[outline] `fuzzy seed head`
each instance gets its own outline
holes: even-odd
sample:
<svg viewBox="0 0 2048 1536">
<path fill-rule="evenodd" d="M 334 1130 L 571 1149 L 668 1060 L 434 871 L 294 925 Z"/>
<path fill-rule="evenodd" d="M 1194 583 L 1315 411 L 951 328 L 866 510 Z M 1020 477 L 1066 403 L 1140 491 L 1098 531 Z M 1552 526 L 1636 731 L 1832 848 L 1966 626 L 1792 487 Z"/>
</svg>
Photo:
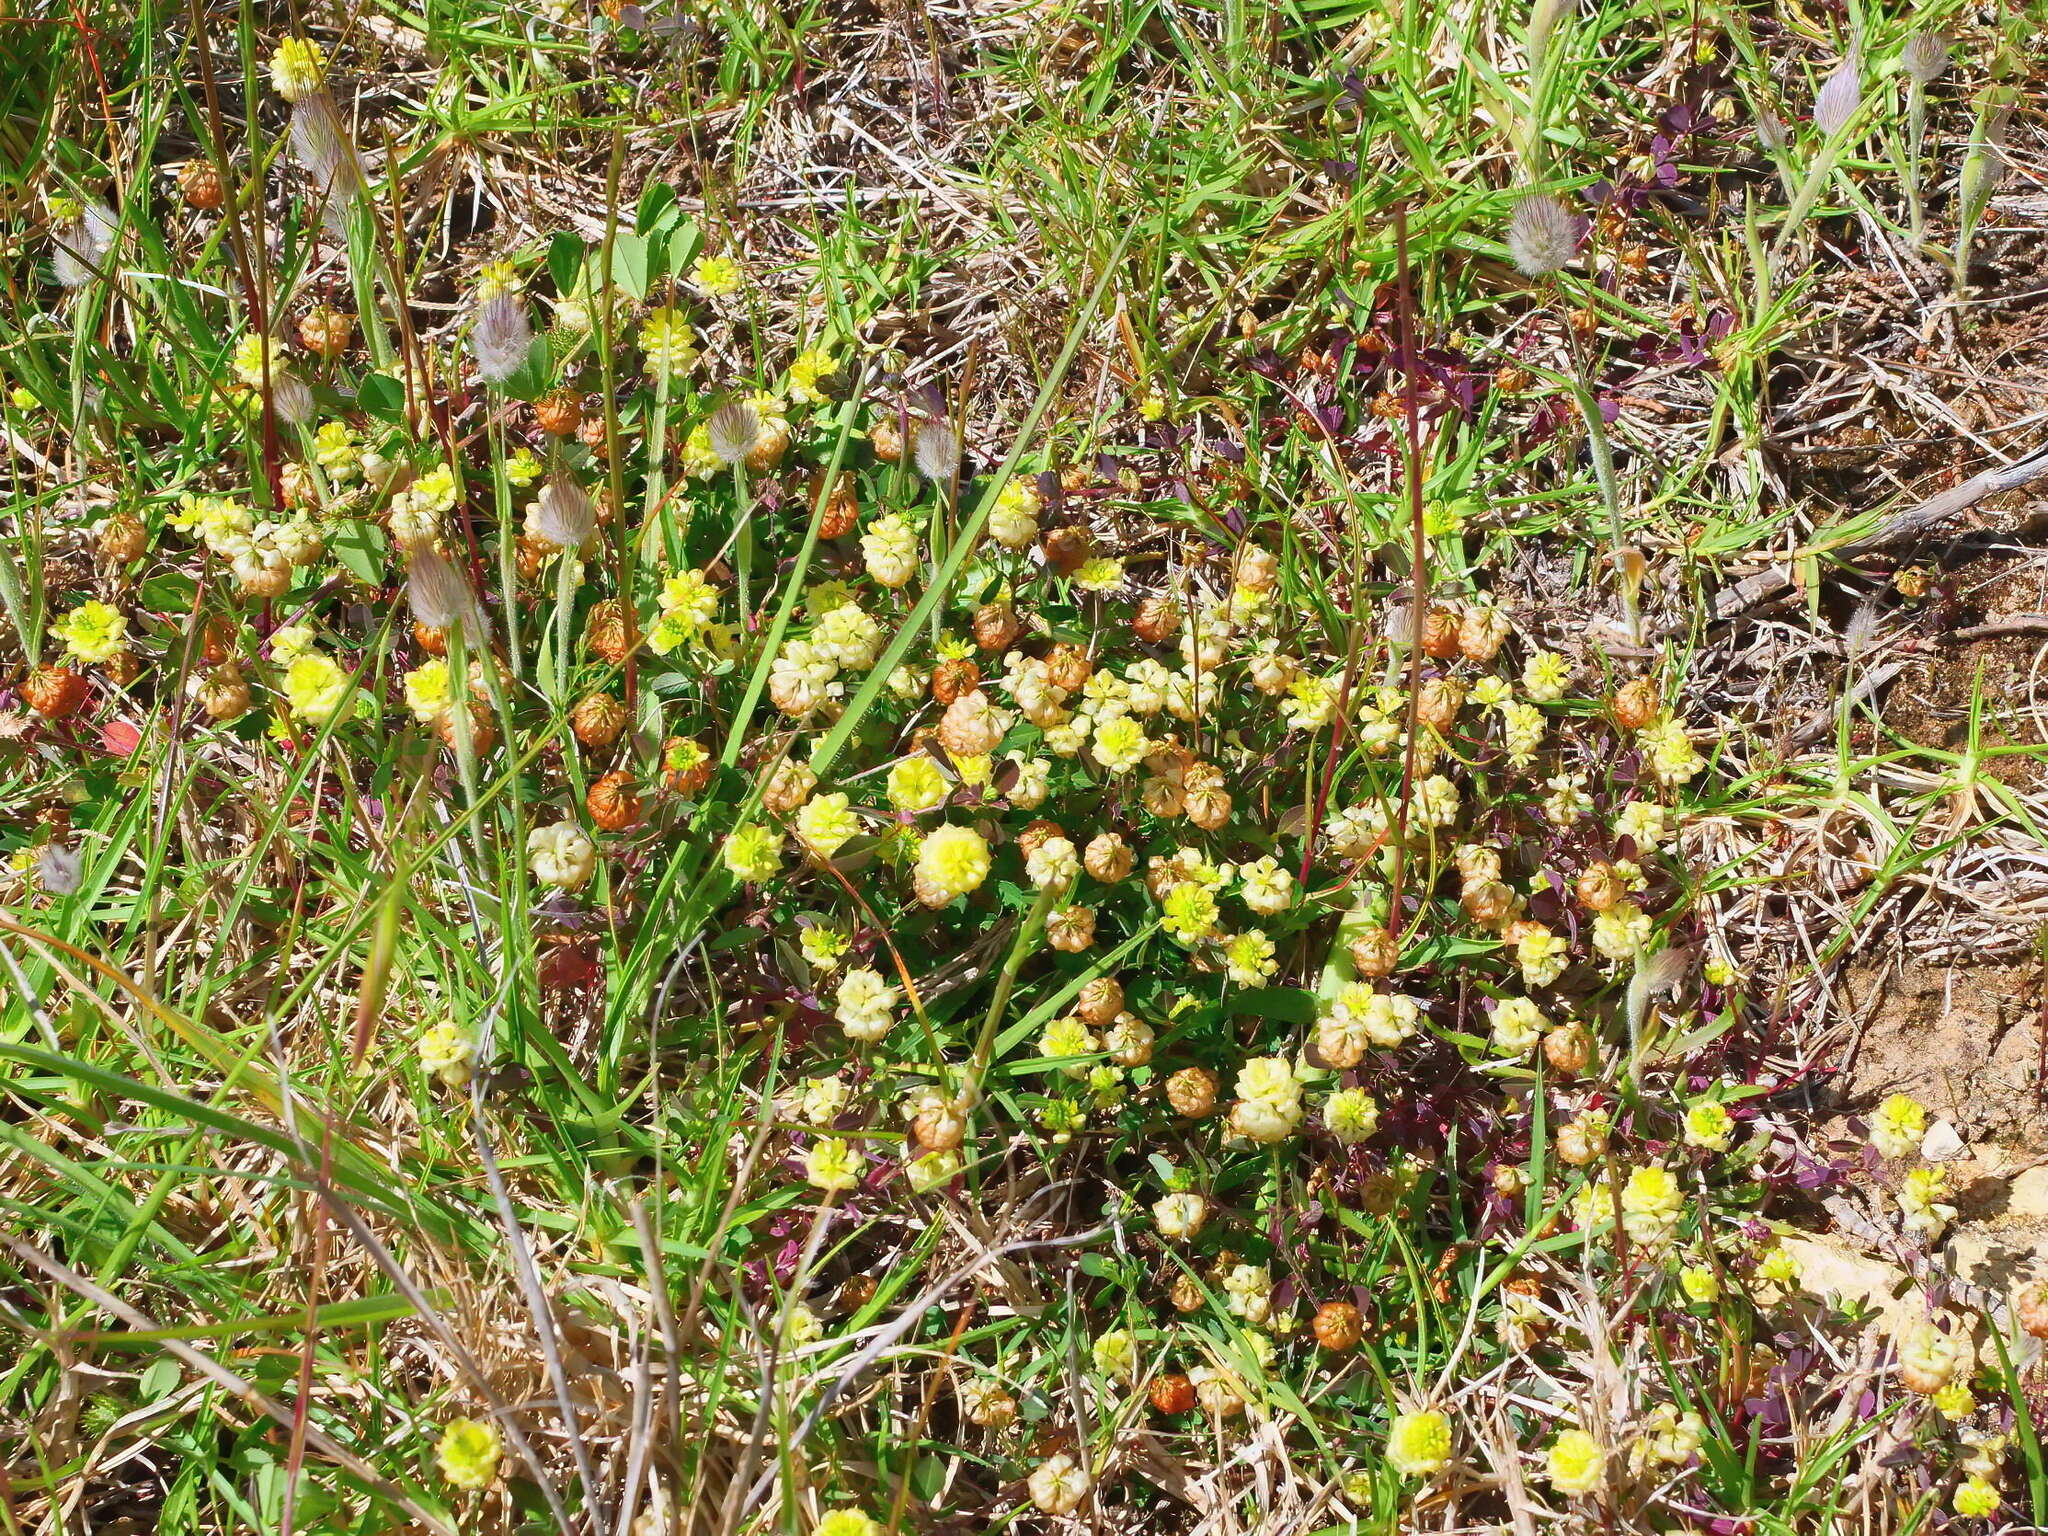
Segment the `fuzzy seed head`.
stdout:
<svg viewBox="0 0 2048 1536">
<path fill-rule="evenodd" d="M 1922 87 L 1930 84 L 1946 72 L 1950 61 L 1948 40 L 1941 32 L 1923 31 L 1909 38 L 1901 54 L 1901 63 L 1910 78 Z"/>
<path fill-rule="evenodd" d="M 294 156 L 310 176 L 320 194 L 335 202 L 347 201 L 362 192 L 362 179 L 355 153 L 331 97 L 319 91 L 294 105 L 290 121 L 289 137 Z"/>
<path fill-rule="evenodd" d="M 1582 231 L 1582 221 L 1568 211 L 1557 198 L 1535 193 L 1518 200 L 1508 226 L 1507 246 L 1516 269 L 1526 277 L 1537 278 L 1559 271 L 1573 259 Z"/>
<path fill-rule="evenodd" d="M 707 425 L 712 451 L 724 464 L 731 465 L 744 459 L 762 434 L 763 426 L 759 413 L 751 403 L 746 401 L 729 401 L 713 413 Z"/>
<path fill-rule="evenodd" d="M 469 338 L 478 376 L 489 384 L 500 387 L 511 379 L 527 361 L 533 334 L 525 309 L 516 292 L 498 290 L 478 304 Z"/>
<path fill-rule="evenodd" d="M 430 628 L 445 631 L 459 624 L 472 644 L 480 643 L 485 633 L 474 595 L 464 577 L 451 563 L 431 548 L 414 549 L 408 574 L 407 596 L 415 619 Z"/>
<path fill-rule="evenodd" d="M 961 449 L 959 438 L 949 424 L 929 420 L 918 427 L 915 442 L 915 463 L 919 472 L 933 482 L 950 483 L 960 467 Z"/>
<path fill-rule="evenodd" d="M 1852 55 L 1825 81 L 1816 97 L 1814 111 L 1815 124 L 1823 134 L 1832 137 L 1846 129 L 1854 118 L 1861 104 L 1860 70 L 1858 60 Z"/>
<path fill-rule="evenodd" d="M 524 526 L 527 536 L 544 540 L 564 550 L 579 550 L 589 543 L 596 531 L 596 513 L 590 498 L 580 485 L 565 476 L 556 475 L 546 483 L 526 517 Z"/>
</svg>

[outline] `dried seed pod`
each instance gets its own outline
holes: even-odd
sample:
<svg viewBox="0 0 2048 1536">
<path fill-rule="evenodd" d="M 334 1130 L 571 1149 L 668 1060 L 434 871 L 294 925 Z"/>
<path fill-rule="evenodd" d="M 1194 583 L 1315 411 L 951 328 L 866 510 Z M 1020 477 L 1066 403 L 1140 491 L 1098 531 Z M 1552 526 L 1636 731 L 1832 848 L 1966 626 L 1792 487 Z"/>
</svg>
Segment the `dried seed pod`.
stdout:
<svg viewBox="0 0 2048 1536">
<path fill-rule="evenodd" d="M 275 560 L 263 563 L 237 562 L 235 569 L 238 591 L 249 596 L 264 599 L 281 597 L 289 588 L 292 577 L 292 567 L 285 561 Z"/>
<path fill-rule="evenodd" d="M 1363 1319 L 1358 1307 L 1351 1302 L 1338 1300 L 1324 1303 L 1313 1316 L 1312 1329 L 1318 1345 L 1327 1352 L 1341 1352 L 1355 1348 L 1363 1337 Z"/>
<path fill-rule="evenodd" d="M 663 785 L 670 792 L 686 798 L 694 796 L 708 784 L 716 764 L 701 744 L 689 738 L 674 735 L 664 742 L 662 762 Z"/>
<path fill-rule="evenodd" d="M 950 1151 L 959 1148 L 964 1142 L 967 1127 L 965 1117 L 951 1106 L 940 1106 L 922 1111 L 914 1118 L 911 1128 L 913 1137 L 919 1145 L 928 1151 Z"/>
<path fill-rule="evenodd" d="M 819 537 L 828 540 L 843 538 L 854 531 L 858 524 L 859 507 L 854 479 L 851 474 L 841 473 L 825 503 L 820 523 Z"/>
<path fill-rule="evenodd" d="M 1245 1411 L 1246 1403 L 1239 1389 L 1236 1379 L 1222 1372 L 1210 1371 L 1194 1384 L 1200 1407 L 1214 1419 L 1228 1419 L 1240 1415 Z"/>
<path fill-rule="evenodd" d="M 1595 1042 L 1590 1031 L 1583 1023 L 1574 1022 L 1551 1030 L 1543 1039 L 1543 1050 L 1546 1061 L 1552 1069 L 1565 1078 L 1575 1077 L 1584 1072 L 1594 1057 Z"/>
<path fill-rule="evenodd" d="M 570 723 L 577 740 L 590 750 L 601 750 L 611 747 L 623 733 L 628 722 L 625 705 L 609 693 L 597 692 L 586 696 L 571 710 Z"/>
<path fill-rule="evenodd" d="M 1078 904 L 1055 910 L 1047 919 L 1045 929 L 1047 943 L 1054 949 L 1066 953 L 1082 953 L 1094 945 L 1096 918 L 1094 909 Z"/>
<path fill-rule="evenodd" d="M 1502 862 L 1498 850 L 1481 845 L 1467 844 L 1456 849 L 1455 862 L 1462 886 L 1468 889 L 1474 886 L 1501 880 Z"/>
<path fill-rule="evenodd" d="M 142 668 L 142 661 L 133 651 L 121 650 L 109 656 L 99 663 L 99 670 L 115 685 L 125 687 L 133 683 L 140 675 Z"/>
<path fill-rule="evenodd" d="M 993 1381 L 978 1379 L 964 1384 L 959 1394 L 963 1411 L 969 1422 L 981 1428 L 998 1431 L 1006 1428 L 1015 1421 L 1018 1413 L 1018 1402 L 1009 1392 Z"/>
<path fill-rule="evenodd" d="M 1084 648 L 1069 642 L 1062 642 L 1055 645 L 1046 661 L 1047 675 L 1050 682 L 1070 694 L 1080 693 L 1087 684 L 1094 669 Z"/>
<path fill-rule="evenodd" d="M 606 425 L 604 417 L 601 412 L 585 416 L 575 431 L 579 442 L 595 451 L 602 450 L 606 440 Z"/>
<path fill-rule="evenodd" d="M 315 507 L 318 503 L 318 489 L 311 472 L 305 464 L 294 461 L 284 463 L 280 471 L 280 487 L 283 503 L 287 508 L 300 509 Z"/>
<path fill-rule="evenodd" d="M 1526 1178 L 1521 1168 L 1512 1163 L 1499 1163 L 1491 1170 L 1490 1181 L 1496 1193 L 1506 1198 L 1512 1198 L 1522 1193 L 1526 1187 Z"/>
<path fill-rule="evenodd" d="M 977 646 L 986 653 L 999 654 L 1007 650 L 1021 633 L 1021 622 L 1011 605 L 991 603 L 980 606 L 972 616 L 971 629 Z"/>
<path fill-rule="evenodd" d="M 1609 1130 L 1604 1118 L 1582 1116 L 1560 1127 L 1552 1146 L 1560 1160 L 1571 1166 L 1585 1166 L 1603 1155 L 1608 1146 Z"/>
<path fill-rule="evenodd" d="M 557 551 L 557 547 L 548 541 L 522 534 L 517 537 L 515 558 L 516 568 L 520 579 L 531 582 L 536 579 L 545 568 L 548 561 Z"/>
<path fill-rule="evenodd" d="M 1171 639 L 1179 627 L 1181 620 L 1180 606 L 1173 598 L 1153 595 L 1140 601 L 1132 621 L 1133 632 L 1140 641 L 1149 645 L 1160 645 Z"/>
<path fill-rule="evenodd" d="M 327 304 L 319 304 L 303 314 L 298 323 L 299 338 L 306 350 L 324 361 L 333 362 L 347 351 L 353 335 L 354 317 Z"/>
<path fill-rule="evenodd" d="M 1151 776 L 1145 781 L 1141 789 L 1141 804 L 1147 813 L 1159 819 L 1168 820 L 1181 816 L 1187 808 L 1183 784 L 1177 779 L 1161 776 Z"/>
<path fill-rule="evenodd" d="M 1626 885 L 1620 873 L 1609 863 L 1602 861 L 1591 864 L 1578 876 L 1574 884 L 1574 893 L 1578 901 L 1589 910 L 1596 912 L 1606 911 L 1618 903 L 1626 893 Z"/>
<path fill-rule="evenodd" d="M 1425 653 L 1435 659 L 1447 660 L 1460 655 L 1459 628 L 1459 617 L 1449 608 L 1433 607 L 1425 614 L 1420 642 Z"/>
<path fill-rule="evenodd" d="M 1124 1010 L 1124 992 L 1119 982 L 1111 976 L 1101 976 L 1093 979 L 1082 987 L 1076 1002 L 1075 1011 L 1092 1029 L 1101 1030 L 1109 1028 Z"/>
<path fill-rule="evenodd" d="M 1188 1313 L 1199 1311 L 1206 1305 L 1206 1298 L 1199 1282 L 1191 1275 L 1183 1273 L 1176 1278 L 1169 1294 L 1170 1301 L 1177 1311 Z"/>
<path fill-rule="evenodd" d="M 1183 811 L 1190 822 L 1206 831 L 1219 830 L 1229 819 L 1232 807 L 1232 797 L 1213 782 L 1206 779 L 1198 785 L 1192 779 L 1183 789 Z"/>
<path fill-rule="evenodd" d="M 177 179 L 181 195 L 188 206 L 201 211 L 216 211 L 224 205 L 226 198 L 225 186 L 219 172 L 209 160 L 193 159 L 184 163 L 180 168 Z"/>
<path fill-rule="evenodd" d="M 992 703 L 981 689 L 976 689 L 959 697 L 947 707 L 937 728 L 937 736 L 944 749 L 955 758 L 977 756 L 992 752 L 1001 741 L 1004 727 Z"/>
<path fill-rule="evenodd" d="M 1187 1375 L 1179 1373 L 1167 1373 L 1156 1377 L 1152 1383 L 1148 1394 L 1151 1405 L 1156 1412 L 1169 1416 L 1183 1414 L 1193 1410 L 1196 1405 L 1196 1397 L 1193 1384 Z"/>
<path fill-rule="evenodd" d="M 22 696 L 32 711 L 48 720 L 62 720 L 75 713 L 86 699 L 89 684 L 82 674 L 66 666 L 41 667 L 30 673 L 22 687 Z"/>
<path fill-rule="evenodd" d="M 787 452 L 791 442 L 791 432 L 786 420 L 778 416 L 763 418 L 760 431 L 744 457 L 748 469 L 756 475 L 767 475 L 777 469 Z"/>
<path fill-rule="evenodd" d="M 876 420 L 869 430 L 869 439 L 877 460 L 884 463 L 898 463 L 902 459 L 904 443 L 899 423 L 893 416 L 885 416 Z"/>
<path fill-rule="evenodd" d="M 1067 576 L 1079 569 L 1093 554 L 1094 542 L 1087 530 L 1078 526 L 1069 525 L 1050 530 L 1043 535 L 1041 546 L 1047 565 L 1056 575 Z"/>
<path fill-rule="evenodd" d="M 1491 662 L 1498 654 L 1509 632 L 1510 626 L 1506 615 L 1491 605 L 1476 604 L 1467 607 L 1460 618 L 1459 647 L 1461 655 L 1467 660 L 1479 663 Z"/>
<path fill-rule="evenodd" d="M 1220 1082 L 1214 1073 L 1202 1067 L 1187 1067 L 1173 1073 L 1166 1082 L 1166 1096 L 1175 1113 L 1189 1119 L 1204 1119 L 1215 1111 Z"/>
<path fill-rule="evenodd" d="M 1468 886 L 1461 895 L 1461 906 L 1471 920 L 1483 928 L 1498 928 L 1515 915 L 1520 903 L 1513 890 L 1502 882 L 1495 880 Z"/>
<path fill-rule="evenodd" d="M 1661 708 L 1661 694 L 1655 679 L 1643 675 L 1623 685 L 1608 701 L 1609 714 L 1616 726 L 1625 731 L 1635 731 L 1645 728 L 1655 720 Z"/>
<path fill-rule="evenodd" d="M 234 620 L 224 615 L 214 615 L 205 620 L 200 632 L 200 657 L 206 665 L 218 665 L 237 655 L 240 636 L 240 625 Z"/>
<path fill-rule="evenodd" d="M 1083 853 L 1083 867 L 1091 877 L 1105 884 L 1114 884 L 1128 877 L 1134 866 L 1134 855 L 1121 836 L 1112 832 L 1103 832 L 1090 841 Z"/>
<path fill-rule="evenodd" d="M 239 667 L 227 663 L 215 668 L 198 680 L 194 694 L 209 719 L 224 723 L 239 718 L 249 710 L 251 703 L 250 688 Z"/>
<path fill-rule="evenodd" d="M 623 664 L 629 652 L 626 609 L 617 598 L 605 598 L 593 605 L 585 619 L 583 634 L 583 644 L 590 653 L 609 664 L 616 666 Z"/>
<path fill-rule="evenodd" d="M 1385 927 L 1374 927 L 1362 930 L 1350 941 L 1349 951 L 1358 975 L 1370 979 L 1378 979 L 1391 975 L 1398 963 L 1400 947 L 1398 938 Z"/>
<path fill-rule="evenodd" d="M 99 525 L 96 531 L 96 543 L 101 556 L 113 564 L 125 565 L 141 557 L 147 551 L 147 533 L 141 518 L 131 510 L 124 510 L 112 514 Z"/>
<path fill-rule="evenodd" d="M 1465 686 L 1455 678 L 1432 678 L 1424 683 L 1417 697 L 1417 719 L 1424 725 L 1442 734 L 1450 733 L 1467 694 Z"/>
<path fill-rule="evenodd" d="M 415 645 L 426 655 L 444 658 L 447 652 L 447 629 L 415 620 L 412 626 L 412 634 Z"/>
<path fill-rule="evenodd" d="M 532 405 L 535 423 L 545 432 L 555 437 L 567 437 L 576 433 L 583 420 L 581 398 L 573 389 L 562 387 L 544 394 Z"/>
<path fill-rule="evenodd" d="M 497 732 L 487 706 L 471 702 L 467 707 L 473 753 L 480 758 L 486 755 L 496 746 Z M 458 718 L 457 707 L 451 707 L 436 718 L 433 729 L 444 747 L 451 752 L 458 751 Z"/>
<path fill-rule="evenodd" d="M 976 690 L 981 682 L 980 668 L 973 660 L 965 658 L 941 662 L 933 670 L 930 686 L 931 696 L 942 706 L 949 706 L 961 697 Z"/>
<path fill-rule="evenodd" d="M 625 770 L 614 770 L 601 776 L 592 783 L 586 795 L 586 808 L 593 823 L 603 830 L 611 832 L 623 831 L 637 824 L 641 820 L 642 808 L 641 799 L 634 787 L 633 775 Z"/>
<path fill-rule="evenodd" d="M 774 767 L 762 795 L 762 806 L 772 815 L 786 817 L 800 809 L 816 788 L 817 778 L 807 765 L 790 757 L 785 757 Z"/>
<path fill-rule="evenodd" d="M 1331 1071 L 1345 1071 L 1356 1067 L 1364 1057 L 1367 1038 L 1362 1028 L 1353 1020 L 1336 1014 L 1322 1020 L 1317 1026 L 1313 1043 L 1317 1064 Z"/>
<path fill-rule="evenodd" d="M 1048 819 L 1040 818 L 1029 823 L 1017 835 L 1016 844 L 1021 855 L 1027 860 L 1041 849 L 1049 839 L 1066 835 L 1059 824 Z"/>
<path fill-rule="evenodd" d="M 2037 1280 L 2024 1287 L 2016 1298 L 2015 1313 L 2025 1333 L 2038 1339 L 2048 1339 L 2048 1281 Z"/>
</svg>

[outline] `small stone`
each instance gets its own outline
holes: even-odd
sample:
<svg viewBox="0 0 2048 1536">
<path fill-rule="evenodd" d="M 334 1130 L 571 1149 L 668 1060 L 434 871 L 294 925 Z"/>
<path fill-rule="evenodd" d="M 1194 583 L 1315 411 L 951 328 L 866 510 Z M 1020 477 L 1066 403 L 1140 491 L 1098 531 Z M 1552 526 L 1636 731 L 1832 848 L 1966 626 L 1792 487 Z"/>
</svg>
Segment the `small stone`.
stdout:
<svg viewBox="0 0 2048 1536">
<path fill-rule="evenodd" d="M 1931 1163 L 1940 1163 L 1952 1160 L 1965 1150 L 1965 1141 L 1958 1129 L 1951 1121 L 1944 1119 L 1934 1123 L 1924 1135 L 1920 1150 L 1923 1159 Z"/>
</svg>

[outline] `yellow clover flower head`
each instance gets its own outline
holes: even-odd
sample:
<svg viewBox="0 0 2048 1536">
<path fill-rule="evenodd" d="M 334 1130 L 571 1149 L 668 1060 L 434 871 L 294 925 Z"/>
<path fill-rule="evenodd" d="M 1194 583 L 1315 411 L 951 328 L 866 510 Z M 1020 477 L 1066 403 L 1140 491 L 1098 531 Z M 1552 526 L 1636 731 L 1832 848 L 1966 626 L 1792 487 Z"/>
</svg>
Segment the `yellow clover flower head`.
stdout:
<svg viewBox="0 0 2048 1536">
<path fill-rule="evenodd" d="M 920 847 L 915 873 L 918 895 L 927 906 L 938 907 L 978 889 L 987 876 L 992 862 L 988 846 L 979 833 L 966 826 L 949 825 L 936 828 Z"/>
<path fill-rule="evenodd" d="M 274 89 L 288 102 L 296 104 L 304 101 L 319 91 L 324 83 L 326 60 L 323 49 L 311 40 L 299 38 L 286 38 L 272 55 L 268 66 Z"/>
<path fill-rule="evenodd" d="M 1219 910 L 1215 895 L 1202 884 L 1189 880 L 1176 885 L 1167 895 L 1163 903 L 1162 925 L 1169 935 L 1184 946 L 1193 946 L 1215 931 Z"/>
<path fill-rule="evenodd" d="M 326 724 L 343 710 L 355 688 L 350 675 L 329 656 L 318 652 L 307 652 L 292 659 L 286 668 L 283 680 L 285 698 L 293 716 L 315 726 Z"/>
<path fill-rule="evenodd" d="M 520 294 L 523 290 L 523 282 L 515 265 L 507 259 L 485 263 L 479 270 L 476 281 L 475 296 L 479 303 L 501 296 Z"/>
<path fill-rule="evenodd" d="M 1632 1170 L 1622 1192 L 1621 1201 L 1624 1228 L 1631 1239 L 1646 1245 L 1654 1245 L 1667 1240 L 1676 1226 L 1684 1207 L 1683 1191 L 1677 1179 L 1668 1169 L 1658 1165 L 1646 1165 Z"/>
<path fill-rule="evenodd" d="M 650 310 L 642 320 L 640 342 L 649 373 L 657 377 L 681 375 L 696 365 L 701 353 L 687 316 L 680 310 L 670 307 L 659 307 Z M 705 447 L 708 452 L 708 431 L 705 435 Z"/>
<path fill-rule="evenodd" d="M 820 381 L 836 374 L 840 365 L 825 348 L 811 347 L 799 354 L 793 361 L 789 370 L 788 391 L 792 398 L 802 403 L 815 405 L 825 403 L 827 397 L 819 387 Z"/>
<path fill-rule="evenodd" d="M 705 254 L 699 256 L 693 264 L 689 280 L 691 285 L 698 293 L 707 298 L 725 297 L 737 292 L 741 285 L 744 273 L 740 263 L 731 257 Z"/>
<path fill-rule="evenodd" d="M 240 382 L 252 389 L 262 388 L 267 374 L 274 381 L 283 370 L 283 363 L 274 340 L 260 333 L 250 332 L 237 342 L 230 360 L 231 370 Z"/>
<path fill-rule="evenodd" d="M 756 823 L 744 823 L 727 837 L 722 856 L 727 869 L 738 879 L 751 883 L 759 883 L 773 878 L 781 869 L 782 836 L 772 829 Z"/>
<path fill-rule="evenodd" d="M 1549 1448 L 1546 1458 L 1546 1475 L 1552 1486 L 1560 1493 L 1574 1497 L 1590 1494 L 1600 1489 L 1605 1483 L 1607 1451 L 1599 1442 L 1584 1430 L 1570 1429 L 1560 1433 Z"/>
<path fill-rule="evenodd" d="M 1726 1150 L 1731 1143 L 1736 1124 L 1723 1104 L 1713 1101 L 1704 1101 L 1689 1108 L 1685 1117 L 1685 1139 L 1688 1144 L 1717 1152 Z"/>
<path fill-rule="evenodd" d="M 1427 1477 L 1443 1469 L 1450 1462 L 1452 1451 L 1451 1425 L 1446 1415 L 1433 1409 L 1396 1415 L 1389 1430 L 1387 1457 L 1390 1464 L 1404 1477 Z"/>
<path fill-rule="evenodd" d="M 1953 1508 L 1958 1516 L 1966 1518 L 1982 1518 L 1995 1514 L 2002 1501 L 2000 1493 L 1995 1486 L 1983 1478 L 1972 1476 L 1959 1485 L 1954 1495 Z"/>
<path fill-rule="evenodd" d="M 842 1192 L 856 1188 L 866 1164 L 866 1157 L 841 1138 L 825 1137 L 815 1141 L 805 1154 L 806 1177 L 812 1185 L 826 1192 Z"/>
<path fill-rule="evenodd" d="M 68 655 L 88 664 L 102 663 L 126 651 L 128 622 L 126 616 L 101 600 L 93 599 L 83 603 L 58 622 L 54 631 Z"/>
<path fill-rule="evenodd" d="M 436 1450 L 436 1461 L 442 1476 L 455 1487 L 467 1490 L 480 1490 L 490 1485 L 496 1477 L 503 1451 L 502 1438 L 494 1424 L 484 1420 L 457 1418 L 444 1428 Z"/>
<path fill-rule="evenodd" d="M 1927 1111 L 1918 1101 L 1903 1093 L 1896 1093 L 1884 1100 L 1871 1118 L 1868 1135 L 1871 1143 L 1884 1157 L 1896 1159 L 1911 1155 L 1918 1150 L 1927 1132 Z"/>
</svg>

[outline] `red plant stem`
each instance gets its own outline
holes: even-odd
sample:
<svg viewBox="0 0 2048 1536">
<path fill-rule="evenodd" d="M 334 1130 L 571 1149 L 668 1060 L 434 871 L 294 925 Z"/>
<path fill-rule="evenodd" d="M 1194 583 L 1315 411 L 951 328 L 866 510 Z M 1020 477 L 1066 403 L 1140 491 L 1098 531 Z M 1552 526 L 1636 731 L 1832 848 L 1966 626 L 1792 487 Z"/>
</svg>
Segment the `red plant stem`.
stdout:
<svg viewBox="0 0 2048 1536">
<path fill-rule="evenodd" d="M 1398 935 L 1401 927 L 1401 902 L 1406 864 L 1407 828 L 1414 781 L 1422 665 L 1425 604 L 1428 583 L 1423 490 L 1420 461 L 1416 332 L 1405 204 L 1394 209 L 1397 262 L 1397 316 L 1404 373 L 1403 397 L 1404 413 L 1403 473 L 1409 506 L 1411 561 L 1411 592 L 1408 621 L 1410 656 L 1402 780 L 1394 827 L 1394 849 L 1387 928 Z"/>
</svg>

